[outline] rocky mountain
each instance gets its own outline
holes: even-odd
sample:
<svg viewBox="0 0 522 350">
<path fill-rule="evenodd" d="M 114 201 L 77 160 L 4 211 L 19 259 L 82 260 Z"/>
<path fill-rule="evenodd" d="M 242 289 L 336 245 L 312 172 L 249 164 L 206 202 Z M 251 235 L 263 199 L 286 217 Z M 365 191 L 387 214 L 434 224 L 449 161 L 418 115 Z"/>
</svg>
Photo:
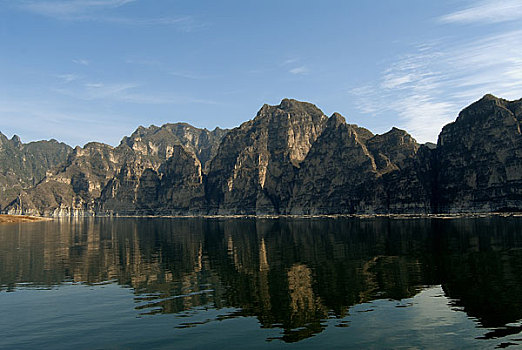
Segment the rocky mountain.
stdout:
<svg viewBox="0 0 522 350">
<path fill-rule="evenodd" d="M 117 147 L 95 142 L 86 144 L 83 148 L 77 146 L 62 164 L 48 171 L 47 175 L 33 187 L 23 192 L 6 208 L 6 212 L 51 216 L 76 216 L 100 214 L 116 214 L 124 215 L 151 214 L 151 208 L 159 208 L 158 196 L 154 197 L 154 204 L 147 189 L 147 183 L 161 180 L 165 175 L 165 182 L 169 179 L 169 165 L 180 161 L 180 154 L 184 154 L 195 159 L 203 173 L 203 166 L 216 151 L 217 146 L 226 131 L 218 128 L 212 131 L 196 128 L 184 123 L 178 124 L 167 124 L 160 127 L 152 126 L 148 128 L 140 127 L 129 137 L 124 137 Z M 153 186 L 161 187 L 159 183 Z"/>
<path fill-rule="evenodd" d="M 522 211 L 522 100 L 512 102 L 487 95 L 462 111 L 456 120 L 443 128 L 437 144 L 419 145 L 406 131 L 395 128 L 379 136 L 359 126 L 346 123 L 345 118 L 336 113 L 329 117 L 313 104 L 286 99 L 276 106 L 264 105 L 253 119 L 231 130 L 208 130 L 195 128 L 187 124 L 167 124 L 160 127 L 139 128 L 116 147 L 95 143 L 69 150 L 62 165 L 48 163 L 44 178 L 31 177 L 33 186 L 23 191 L 5 208 L 5 212 L 54 216 L 71 215 L 163 215 L 272 214 L 431 213 L 463 212 Z M 7 140 L 13 145 L 17 140 Z"/>
<path fill-rule="evenodd" d="M 436 193 L 437 211 L 444 212 L 522 210 L 522 100 L 512 102 L 487 95 L 463 110 L 455 121 L 445 126 L 439 136 L 437 147 L 437 189 Z"/>
<path fill-rule="evenodd" d="M 206 183 L 206 191 L 210 212 L 214 214 L 230 214 L 234 213 L 249 214 L 255 213 L 276 214 L 285 210 L 291 197 L 293 184 L 301 162 L 305 159 L 310 149 L 324 129 L 328 118 L 314 105 L 285 98 L 278 106 L 264 105 L 255 118 L 230 131 L 224 138 L 215 157 L 211 162 Z"/>
<path fill-rule="evenodd" d="M 64 161 L 72 150 L 72 148 L 64 143 L 60 143 L 55 140 L 33 142 L 24 144 L 16 134 L 10 140 L 0 132 L 0 210 L 16 199 L 19 194 L 25 190 L 34 186 L 45 177 L 46 173 L 52 168 Z"/>
</svg>

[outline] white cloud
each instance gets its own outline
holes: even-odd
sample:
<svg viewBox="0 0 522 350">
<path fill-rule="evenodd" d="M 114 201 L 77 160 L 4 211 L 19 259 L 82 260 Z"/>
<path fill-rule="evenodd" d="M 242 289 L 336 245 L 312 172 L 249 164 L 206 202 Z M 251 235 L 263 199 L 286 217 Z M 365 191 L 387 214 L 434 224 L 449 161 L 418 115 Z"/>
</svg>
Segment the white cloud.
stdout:
<svg viewBox="0 0 522 350">
<path fill-rule="evenodd" d="M 37 1 L 24 1 L 20 4 L 20 8 L 31 12 L 46 16 L 55 17 L 63 17 L 82 14 L 87 12 L 107 9 L 116 8 L 135 1 L 137 0 L 58 0 L 50 1 L 41 0 Z"/>
<path fill-rule="evenodd" d="M 151 26 L 158 25 L 174 25 L 181 31 L 187 32 L 206 27 L 206 24 L 198 22 L 191 16 L 169 17 L 166 16 L 153 18 L 137 18 L 106 15 L 109 11 L 137 1 L 138 0 L 37 0 L 26 0 L 15 3 L 15 7 L 21 10 L 56 19 L 66 21 L 87 21 L 100 22 L 124 25 Z"/>
<path fill-rule="evenodd" d="M 212 100 L 208 100 L 169 93 L 165 94 L 160 92 L 153 93 L 149 91 L 143 91 L 147 89 L 140 84 L 129 82 L 112 83 L 98 82 L 85 82 L 87 83 L 75 84 L 74 86 L 68 85 L 67 89 L 63 88 L 59 88 L 53 89 L 53 91 L 72 98 L 86 101 L 101 100 L 107 100 L 113 102 L 121 102 L 139 104 L 149 104 L 153 105 L 158 104 L 208 104 L 213 105 L 218 103 Z"/>
<path fill-rule="evenodd" d="M 21 9 L 41 15 L 50 17 L 61 18 L 68 18 L 90 12 L 107 9 L 116 8 L 130 2 L 135 0 L 100 0 L 96 1 L 82 0 L 71 0 L 69 1 L 23 1 L 19 6 Z"/>
<path fill-rule="evenodd" d="M 298 58 L 292 58 L 288 59 L 285 60 L 280 64 L 284 66 L 285 65 L 293 64 L 298 62 L 301 60 Z"/>
<path fill-rule="evenodd" d="M 78 75 L 74 74 L 64 74 L 56 76 L 63 81 L 63 82 L 68 83 L 78 80 L 80 78 Z"/>
<path fill-rule="evenodd" d="M 522 97 L 522 50 L 522 31 L 517 30 L 501 34 L 495 34 L 468 42 L 447 41 L 418 47 L 411 54 L 399 57 L 383 72 L 379 81 L 357 89 L 353 89 L 349 92 L 355 99 L 355 104 L 362 112 L 387 117 L 392 113 L 399 117 L 398 126 L 407 130 L 420 142 L 435 141 L 443 125 L 455 119 L 459 111 L 488 92 L 507 99 L 518 99 Z"/>
<path fill-rule="evenodd" d="M 188 72 L 178 71 L 171 71 L 167 74 L 177 77 L 192 80 L 205 80 L 213 78 L 214 76 Z"/>
<path fill-rule="evenodd" d="M 441 22 L 450 23 L 495 23 L 511 21 L 522 19 L 522 1 L 518 0 L 487 0 L 478 2 L 474 6 L 445 15 L 439 18 Z"/>
<path fill-rule="evenodd" d="M 305 66 L 300 66 L 289 70 L 290 73 L 296 75 L 304 75 L 308 73 L 309 71 L 309 69 Z"/>
<path fill-rule="evenodd" d="M 76 64 L 87 66 L 90 64 L 90 61 L 89 61 L 85 59 L 73 59 L 72 62 Z"/>
</svg>

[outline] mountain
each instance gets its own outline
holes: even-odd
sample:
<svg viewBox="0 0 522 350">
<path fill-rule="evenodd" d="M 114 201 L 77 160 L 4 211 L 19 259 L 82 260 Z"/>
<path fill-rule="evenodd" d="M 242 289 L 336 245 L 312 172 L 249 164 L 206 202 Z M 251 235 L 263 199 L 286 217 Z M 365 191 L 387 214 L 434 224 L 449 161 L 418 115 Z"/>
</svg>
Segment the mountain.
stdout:
<svg viewBox="0 0 522 350">
<path fill-rule="evenodd" d="M 150 193 L 146 195 L 148 190 L 146 184 L 164 177 L 166 182 L 169 178 L 169 169 L 178 162 L 180 154 L 184 154 L 195 159 L 203 173 L 202 161 L 205 165 L 216 151 L 218 144 L 227 131 L 217 128 L 212 131 L 196 128 L 184 123 L 178 124 L 166 124 L 161 127 L 153 126 L 146 128 L 140 126 L 131 136 L 123 138 L 119 146 L 113 147 L 102 143 L 90 142 L 83 147 L 76 147 L 61 164 L 48 171 L 46 176 L 33 187 L 21 193 L 4 211 L 12 213 L 24 213 L 49 216 L 75 216 L 116 213 L 122 215 L 150 214 L 152 208 L 160 208 L 160 203 L 151 203 Z M 154 197 L 155 202 L 159 199 Z"/>
<path fill-rule="evenodd" d="M 64 143 L 60 143 L 55 140 L 33 142 L 24 144 L 16 134 L 10 140 L 0 132 L 0 210 L 17 198 L 19 194 L 25 190 L 34 186 L 45 177 L 47 172 L 52 168 L 64 161 L 72 150 L 72 148 Z"/>
<path fill-rule="evenodd" d="M 522 100 L 509 101 L 488 94 L 462 111 L 456 120 L 443 128 L 436 145 L 429 143 L 421 145 L 405 131 L 395 128 L 381 135 L 375 135 L 367 129 L 348 123 L 338 112 L 329 117 L 313 104 L 287 99 L 274 106 L 264 105 L 254 118 L 233 129 L 209 131 L 181 123 L 139 128 L 116 147 L 93 143 L 67 151 L 61 164 L 46 162 L 39 158 L 45 169 L 23 181 L 18 177 L 16 197 L 3 212 L 55 216 L 84 215 L 153 215 L 320 214 L 431 213 L 512 211 L 522 211 Z M 15 153 L 3 152 L 12 164 L 17 159 Z M 16 140 L 2 140 L 2 144 L 7 142 L 15 148 Z M 17 168 L 10 173 L 18 174 L 24 170 Z"/>
<path fill-rule="evenodd" d="M 455 121 L 445 126 L 439 135 L 437 147 L 437 186 L 436 199 L 438 212 L 445 212 L 478 211 L 477 212 L 522 210 L 522 100 L 512 102 L 487 95 L 463 110 Z"/>
<path fill-rule="evenodd" d="M 284 99 L 278 106 L 264 105 L 253 120 L 244 123 L 239 127 L 231 130 L 224 138 L 215 157 L 211 162 L 206 184 L 206 193 L 211 214 L 278 214 L 285 209 L 292 194 L 292 186 L 301 163 L 306 157 L 310 149 L 324 129 L 328 118 L 313 104 Z"/>
</svg>

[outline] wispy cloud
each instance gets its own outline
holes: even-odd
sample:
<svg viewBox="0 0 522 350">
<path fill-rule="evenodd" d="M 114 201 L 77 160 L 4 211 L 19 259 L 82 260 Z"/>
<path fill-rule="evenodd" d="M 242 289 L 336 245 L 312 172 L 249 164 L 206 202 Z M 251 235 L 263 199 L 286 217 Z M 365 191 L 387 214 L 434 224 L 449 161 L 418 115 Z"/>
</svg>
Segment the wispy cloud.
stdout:
<svg viewBox="0 0 522 350">
<path fill-rule="evenodd" d="M 19 8 L 41 15 L 52 17 L 63 18 L 95 11 L 117 8 L 137 0 L 55 0 L 51 1 L 41 0 L 36 1 L 23 1 L 19 3 Z"/>
<path fill-rule="evenodd" d="M 194 80 L 204 80 L 214 78 L 215 76 L 201 74 L 189 72 L 181 71 L 170 71 L 169 74 L 173 76 L 185 79 Z"/>
<path fill-rule="evenodd" d="M 388 116 L 393 113 L 399 117 L 399 126 L 411 132 L 420 142 L 435 141 L 442 126 L 454 119 L 459 110 L 488 93 L 510 99 L 522 98 L 522 50 L 522 31 L 512 31 L 507 33 L 492 35 L 469 42 L 438 42 L 417 47 L 411 54 L 399 57 L 383 71 L 380 80 L 362 87 L 355 88 L 350 91 L 358 108 L 365 113 L 370 113 L 376 116 Z"/>
<path fill-rule="evenodd" d="M 105 16 L 81 16 L 70 20 L 85 21 L 100 22 L 114 24 L 118 25 L 135 26 L 175 26 L 180 32 L 191 32 L 196 30 L 200 30 L 207 27 L 207 24 L 195 20 L 192 16 L 171 17 L 144 18 Z"/>
<path fill-rule="evenodd" d="M 90 64 L 90 61 L 85 59 L 73 59 L 72 62 L 76 64 L 87 66 Z"/>
<path fill-rule="evenodd" d="M 298 62 L 301 60 L 298 58 L 291 58 L 284 60 L 281 64 L 282 66 L 287 65 L 293 64 Z"/>
<path fill-rule="evenodd" d="M 14 3 L 16 8 L 39 15 L 65 21 L 99 22 L 123 25 L 144 26 L 167 25 L 173 25 L 182 31 L 187 32 L 206 27 L 206 24 L 198 22 L 191 16 L 179 16 L 173 17 L 165 16 L 149 18 L 141 18 L 120 16 L 114 15 L 114 10 L 131 3 L 137 2 L 137 0 L 25 0 Z"/>
<path fill-rule="evenodd" d="M 440 21 L 447 23 L 495 23 L 519 20 L 522 19 L 522 2 L 519 0 L 505 0 L 501 1 L 495 0 L 487 0 L 478 2 L 473 6 L 439 17 Z"/>
<path fill-rule="evenodd" d="M 138 89 L 141 85 L 134 83 L 114 83 L 92 82 L 87 82 L 78 85 L 73 88 L 69 87 L 66 89 L 57 88 L 55 91 L 64 95 L 78 99 L 90 101 L 95 100 L 110 100 L 118 102 L 125 102 L 143 104 L 160 104 L 169 103 L 169 101 L 156 96 L 143 93 L 140 93 Z"/>
<path fill-rule="evenodd" d="M 11 134 L 20 134 L 24 142 L 53 138 L 73 146 L 78 144 L 82 145 L 93 140 L 107 142 L 113 145 L 117 145 L 122 135 L 135 128 L 136 123 L 131 116 L 116 114 L 109 112 L 102 118 L 99 113 L 87 112 L 81 108 L 61 108 L 55 105 L 51 106 L 45 101 L 30 100 L 0 99 L 0 116 L 5 116 L 2 120 L 2 131 Z"/>
<path fill-rule="evenodd" d="M 127 103 L 159 105 L 164 104 L 218 104 L 214 101 L 198 98 L 194 98 L 182 95 L 177 95 L 170 93 L 163 93 L 159 92 L 151 93 L 147 87 L 137 83 L 129 82 L 110 83 L 100 82 L 83 82 L 74 86 L 68 85 L 67 89 L 61 88 L 54 89 L 55 92 L 77 99 L 88 101 L 101 100 L 106 100 L 114 102 L 123 102 Z"/>
<path fill-rule="evenodd" d="M 296 67 L 289 70 L 290 73 L 296 75 L 304 75 L 309 73 L 309 69 L 305 66 L 298 66 L 300 67 Z"/>
<path fill-rule="evenodd" d="M 80 77 L 76 74 L 63 74 L 61 75 L 56 76 L 61 80 L 66 83 L 70 83 L 79 79 Z"/>
</svg>

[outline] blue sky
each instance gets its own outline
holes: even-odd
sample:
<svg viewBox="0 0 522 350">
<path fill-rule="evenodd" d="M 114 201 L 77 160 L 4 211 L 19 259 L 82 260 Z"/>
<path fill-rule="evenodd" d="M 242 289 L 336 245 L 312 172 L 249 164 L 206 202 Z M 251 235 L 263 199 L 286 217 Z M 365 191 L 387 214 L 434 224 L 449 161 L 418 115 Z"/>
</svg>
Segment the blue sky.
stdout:
<svg viewBox="0 0 522 350">
<path fill-rule="evenodd" d="M 522 98 L 522 0 L 506 0 L 313 1 L 299 0 L 260 1 L 92 0 L 0 0 L 0 131 L 9 136 L 17 134 L 25 141 L 54 138 L 74 146 L 94 140 L 116 145 L 139 126 L 184 121 L 199 127 L 234 127 L 252 118 L 264 103 L 275 104 L 286 97 L 312 102 L 329 115 L 339 111 L 349 121 L 381 134 L 394 126 L 408 130 L 419 142 L 435 141 L 442 126 L 454 119 L 462 108 L 487 93 L 510 99 Z"/>
</svg>

